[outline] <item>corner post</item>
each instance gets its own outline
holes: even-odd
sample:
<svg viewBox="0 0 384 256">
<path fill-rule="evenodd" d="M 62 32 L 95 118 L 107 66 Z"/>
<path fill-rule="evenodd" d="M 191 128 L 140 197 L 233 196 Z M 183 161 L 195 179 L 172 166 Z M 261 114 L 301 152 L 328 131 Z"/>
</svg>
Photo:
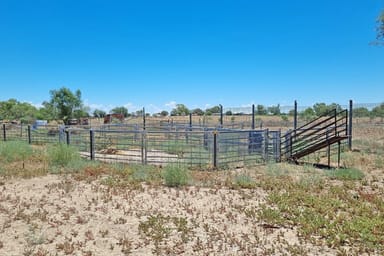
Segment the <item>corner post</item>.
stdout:
<svg viewBox="0 0 384 256">
<path fill-rule="evenodd" d="M 352 150 L 352 132 L 353 110 L 353 102 L 351 99 L 349 102 L 349 110 L 348 127 L 348 146 L 349 150 Z"/>
</svg>

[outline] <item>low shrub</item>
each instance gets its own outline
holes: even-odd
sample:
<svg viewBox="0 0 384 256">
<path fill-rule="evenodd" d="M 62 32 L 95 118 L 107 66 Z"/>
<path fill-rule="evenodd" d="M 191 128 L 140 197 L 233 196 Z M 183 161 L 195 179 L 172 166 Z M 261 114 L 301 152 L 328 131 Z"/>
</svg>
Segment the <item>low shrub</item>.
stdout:
<svg viewBox="0 0 384 256">
<path fill-rule="evenodd" d="M 20 161 L 25 161 L 25 160 L 33 155 L 33 151 L 32 147 L 28 144 L 22 141 L 11 141 L 7 142 L 4 142 L 0 143 L 0 160 L 9 163 L 9 162 Z"/>
<path fill-rule="evenodd" d="M 65 144 L 59 143 L 61 144 L 56 144 L 48 147 L 47 155 L 48 157 L 48 161 L 51 166 L 60 167 L 67 167 L 71 165 L 73 166 L 71 167 L 76 167 L 75 161 L 76 162 L 77 162 L 81 160 L 80 156 L 76 149 L 72 147 Z"/>
<path fill-rule="evenodd" d="M 334 179 L 347 180 L 360 180 L 364 178 L 364 174 L 361 170 L 354 168 L 347 168 L 345 169 L 341 169 L 331 170 L 327 171 L 327 175 L 332 178 Z"/>
<path fill-rule="evenodd" d="M 167 165 L 164 170 L 163 172 L 163 176 L 166 186 L 173 187 L 178 187 L 180 186 L 187 185 L 190 179 L 189 173 L 186 169 L 176 165 Z"/>
<path fill-rule="evenodd" d="M 255 183 L 254 181 L 249 175 L 245 174 L 240 174 L 235 177 L 235 184 L 237 187 L 244 188 L 253 188 L 255 187 Z"/>
</svg>

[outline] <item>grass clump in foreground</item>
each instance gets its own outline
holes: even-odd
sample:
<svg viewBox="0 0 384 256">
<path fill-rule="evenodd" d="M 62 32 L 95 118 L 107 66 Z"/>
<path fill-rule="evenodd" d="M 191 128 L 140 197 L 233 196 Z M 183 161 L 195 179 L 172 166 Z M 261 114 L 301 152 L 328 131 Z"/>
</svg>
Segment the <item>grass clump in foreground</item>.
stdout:
<svg viewBox="0 0 384 256">
<path fill-rule="evenodd" d="M 32 147 L 28 144 L 22 141 L 11 141 L 9 142 L 1 142 L 0 145 L 0 160 L 6 162 L 6 163 L 18 161 L 22 161 L 24 162 L 25 160 L 33 155 L 33 151 Z"/>
<path fill-rule="evenodd" d="M 190 176 L 188 171 L 186 168 L 176 165 L 167 165 L 164 169 L 162 174 L 165 182 L 165 185 L 169 187 L 176 187 L 183 186 L 188 184 L 190 180 Z"/>
<path fill-rule="evenodd" d="M 74 148 L 70 146 L 65 144 L 60 143 L 58 144 L 52 145 L 48 147 L 47 152 L 48 162 L 51 166 L 56 167 L 68 167 L 74 163 L 75 162 L 77 162 L 81 160 L 80 156 L 77 150 Z"/>
<path fill-rule="evenodd" d="M 335 186 L 329 179 L 319 182 L 304 182 L 293 177 L 285 176 L 277 177 L 265 176 L 260 186 L 269 192 L 266 203 L 258 210 L 258 219 L 271 225 L 289 227 L 297 227 L 300 236 L 314 244 L 325 245 L 342 250 L 343 246 L 352 247 L 356 253 L 376 253 L 384 251 L 384 218 L 383 189 L 377 191 L 371 190 L 365 190 L 365 186 L 354 181 L 362 179 L 362 173 L 356 169 L 340 170 L 333 173 L 332 179 L 336 178 L 342 182 Z"/>
<path fill-rule="evenodd" d="M 44 159 L 44 154 L 42 150 L 36 149 L 27 143 L 23 141 L 9 141 L 5 142 L 0 142 L 0 175 L 4 177 L 23 177 L 25 178 L 38 176 L 46 174 L 46 170 L 43 165 Z"/>
<path fill-rule="evenodd" d="M 342 180 L 360 180 L 364 178 L 364 173 L 358 169 L 354 168 L 347 168 L 345 169 L 338 169 L 327 171 L 326 173 L 330 178 Z"/>
</svg>

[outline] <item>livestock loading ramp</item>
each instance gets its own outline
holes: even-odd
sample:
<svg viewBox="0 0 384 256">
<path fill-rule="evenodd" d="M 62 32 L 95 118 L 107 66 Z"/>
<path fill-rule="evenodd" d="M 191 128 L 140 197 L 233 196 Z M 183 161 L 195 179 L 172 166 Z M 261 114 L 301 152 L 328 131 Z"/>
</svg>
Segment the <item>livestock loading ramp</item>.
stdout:
<svg viewBox="0 0 384 256">
<path fill-rule="evenodd" d="M 338 166 L 340 163 L 340 143 L 348 138 L 348 110 L 338 111 L 335 109 L 319 117 L 296 129 L 288 131 L 282 138 L 281 149 L 281 159 L 297 163 L 299 159 L 317 151 L 327 148 L 328 162 L 328 166 L 330 166 L 330 146 L 338 142 Z"/>
</svg>

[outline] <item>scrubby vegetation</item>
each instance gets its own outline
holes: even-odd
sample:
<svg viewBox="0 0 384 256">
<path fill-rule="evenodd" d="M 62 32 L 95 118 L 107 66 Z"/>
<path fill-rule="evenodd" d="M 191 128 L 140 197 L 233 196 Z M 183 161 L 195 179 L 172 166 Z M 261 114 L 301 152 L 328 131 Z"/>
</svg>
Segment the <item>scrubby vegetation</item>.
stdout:
<svg viewBox="0 0 384 256">
<path fill-rule="evenodd" d="M 294 255 L 320 254 L 337 255 L 380 255 L 384 253 L 384 210 L 383 137 L 381 128 L 357 130 L 354 143 L 355 151 L 343 152 L 341 169 L 317 169 L 310 165 L 300 166 L 282 163 L 254 167 L 250 169 L 206 170 L 189 170 L 177 165 L 155 166 L 101 163 L 80 158 L 76 150 L 64 144 L 48 146 L 31 146 L 24 142 L 10 141 L 0 143 L 0 254 L 6 254 L 16 249 L 11 245 L 15 240 L 19 245 L 19 255 L 62 255 L 81 254 L 88 255 L 111 254 L 173 254 L 198 255 L 219 252 L 225 255 L 239 254 Z M 12 230 L 14 239 L 9 239 Z"/>
</svg>

